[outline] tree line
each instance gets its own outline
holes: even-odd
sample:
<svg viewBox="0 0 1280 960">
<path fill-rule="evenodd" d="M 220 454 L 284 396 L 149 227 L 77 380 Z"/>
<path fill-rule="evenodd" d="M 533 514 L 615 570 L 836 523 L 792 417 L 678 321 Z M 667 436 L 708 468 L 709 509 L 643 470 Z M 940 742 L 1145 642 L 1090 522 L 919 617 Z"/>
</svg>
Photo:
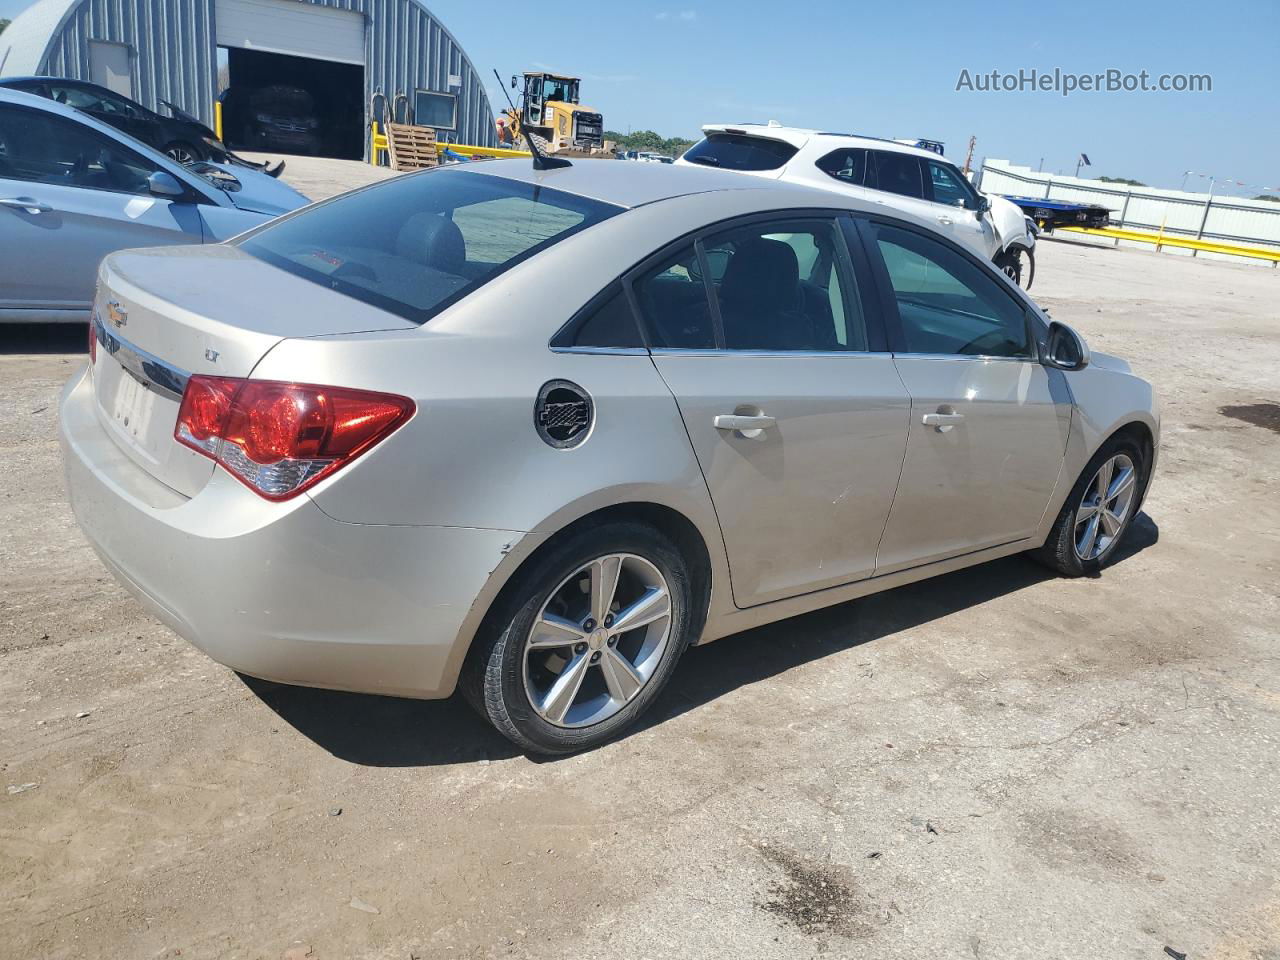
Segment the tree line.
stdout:
<svg viewBox="0 0 1280 960">
<path fill-rule="evenodd" d="M 665 138 L 651 130 L 636 131 L 628 134 L 606 130 L 603 135 L 603 140 L 615 142 L 620 150 L 634 150 L 655 152 L 674 157 L 678 157 L 695 142 L 682 137 Z"/>
</svg>

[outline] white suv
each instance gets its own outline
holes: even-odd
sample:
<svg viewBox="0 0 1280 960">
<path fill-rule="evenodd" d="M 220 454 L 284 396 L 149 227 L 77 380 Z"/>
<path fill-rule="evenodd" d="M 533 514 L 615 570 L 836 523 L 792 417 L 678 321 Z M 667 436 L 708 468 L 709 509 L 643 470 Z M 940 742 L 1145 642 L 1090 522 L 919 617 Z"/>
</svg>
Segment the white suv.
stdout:
<svg viewBox="0 0 1280 960">
<path fill-rule="evenodd" d="M 895 141 L 787 127 L 771 122 L 767 124 L 711 124 L 701 127 L 705 136 L 676 162 L 682 165 L 699 165 L 829 189 L 881 203 L 937 223 L 943 234 L 994 262 L 1015 282 L 1029 289 L 1034 275 L 1035 230 L 1018 207 L 1002 197 L 980 194 L 956 166 L 934 151 Z"/>
</svg>

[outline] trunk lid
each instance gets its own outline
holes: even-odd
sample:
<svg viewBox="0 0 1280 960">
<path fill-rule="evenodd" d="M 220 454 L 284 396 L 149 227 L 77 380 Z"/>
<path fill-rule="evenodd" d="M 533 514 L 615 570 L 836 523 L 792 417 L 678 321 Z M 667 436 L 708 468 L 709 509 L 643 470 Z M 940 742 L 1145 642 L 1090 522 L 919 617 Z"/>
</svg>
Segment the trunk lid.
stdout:
<svg viewBox="0 0 1280 960">
<path fill-rule="evenodd" d="M 279 270 L 231 246 L 213 245 L 124 251 L 109 255 L 101 267 L 92 320 L 98 343 L 92 378 L 101 422 L 123 452 L 155 478 L 188 497 L 196 495 L 212 474 L 214 462 L 176 441 L 173 435 L 183 389 L 190 374 L 246 378 L 268 350 L 285 338 L 415 328 L 411 322 Z"/>
</svg>

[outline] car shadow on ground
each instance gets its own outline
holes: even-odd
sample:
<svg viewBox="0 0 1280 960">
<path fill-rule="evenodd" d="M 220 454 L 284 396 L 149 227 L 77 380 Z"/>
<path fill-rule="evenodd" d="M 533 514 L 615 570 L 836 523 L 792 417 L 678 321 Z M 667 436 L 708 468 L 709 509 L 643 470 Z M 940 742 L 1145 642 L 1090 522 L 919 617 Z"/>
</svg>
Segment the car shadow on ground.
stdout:
<svg viewBox="0 0 1280 960">
<path fill-rule="evenodd" d="M 88 332 L 86 323 L 52 323 L 44 324 L 24 323 L 0 324 L 0 354 L 12 355 L 39 354 L 87 353 Z"/>
<path fill-rule="evenodd" d="M 751 630 L 687 651 L 668 687 L 645 718 L 627 736 L 652 727 L 712 701 L 733 690 L 776 676 L 803 664 L 853 648 L 1054 578 L 1054 573 L 1024 557 L 1015 555 Z M 521 752 L 496 732 L 458 694 L 446 701 L 423 701 L 294 687 L 242 676 L 244 683 L 283 720 L 335 757 L 366 766 L 424 766 L 506 759 Z M 1144 513 L 1138 516 L 1113 564 L 1120 564 L 1159 541 L 1158 526 Z M 537 761 L 557 758 L 529 757 Z"/>
</svg>

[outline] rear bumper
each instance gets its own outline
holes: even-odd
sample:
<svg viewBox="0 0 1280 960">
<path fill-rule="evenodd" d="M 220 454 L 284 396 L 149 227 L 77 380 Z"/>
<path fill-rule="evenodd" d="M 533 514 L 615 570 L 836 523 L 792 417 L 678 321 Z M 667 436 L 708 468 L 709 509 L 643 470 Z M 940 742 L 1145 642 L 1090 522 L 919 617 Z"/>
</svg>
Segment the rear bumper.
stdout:
<svg viewBox="0 0 1280 960">
<path fill-rule="evenodd" d="M 61 398 L 59 433 L 71 502 L 81 528 L 104 563 L 148 610 L 215 660 L 238 671 L 265 679 L 316 687 L 426 698 L 450 696 L 470 638 L 459 635 L 475 600 L 520 533 L 466 528 L 353 524 L 333 520 L 305 495 L 279 505 L 262 500 L 221 470 L 190 500 L 161 484 L 123 455 L 99 423 L 89 379 L 82 372 L 67 385 Z"/>
</svg>

